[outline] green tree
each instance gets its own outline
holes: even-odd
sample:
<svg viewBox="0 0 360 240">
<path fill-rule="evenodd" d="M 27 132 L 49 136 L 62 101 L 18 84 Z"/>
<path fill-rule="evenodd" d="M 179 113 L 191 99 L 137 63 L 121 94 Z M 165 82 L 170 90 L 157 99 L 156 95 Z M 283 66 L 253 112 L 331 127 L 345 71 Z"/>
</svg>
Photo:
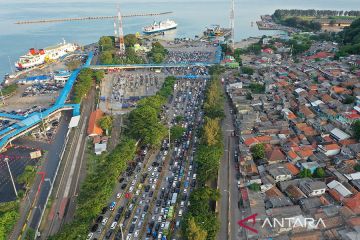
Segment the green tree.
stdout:
<svg viewBox="0 0 360 240">
<path fill-rule="evenodd" d="M 252 147 L 251 147 L 250 151 L 251 149 L 252 155 L 254 160 L 257 160 L 265 158 L 265 145 L 261 143 L 259 144 L 257 144 Z"/>
<path fill-rule="evenodd" d="M 360 164 L 356 164 L 354 167 L 354 170 L 358 172 L 360 172 Z"/>
<path fill-rule="evenodd" d="M 175 117 L 175 121 L 178 123 L 184 120 L 184 117 L 180 115 L 179 115 Z"/>
<path fill-rule="evenodd" d="M 164 61 L 165 56 L 161 53 L 154 53 L 153 56 L 153 61 L 156 63 L 160 63 Z"/>
<path fill-rule="evenodd" d="M 265 86 L 262 84 L 256 83 L 252 83 L 249 85 L 249 89 L 250 89 L 252 93 L 259 94 L 264 93 L 265 91 Z"/>
<path fill-rule="evenodd" d="M 249 92 L 246 94 L 246 99 L 249 100 L 253 100 L 252 94 Z"/>
<path fill-rule="evenodd" d="M 27 240 L 33 240 L 35 237 L 36 232 L 35 231 L 33 228 L 29 228 L 27 231 L 24 239 Z"/>
<path fill-rule="evenodd" d="M 204 133 L 204 138 L 206 145 L 211 146 L 217 145 L 220 143 L 221 139 L 221 133 L 220 122 L 218 118 L 213 119 L 209 118 L 205 118 Z"/>
<path fill-rule="evenodd" d="M 95 79 L 97 84 L 99 84 L 104 77 L 105 76 L 105 72 L 102 70 L 95 70 L 93 74 L 93 76 Z"/>
<path fill-rule="evenodd" d="M 260 184 L 256 183 L 253 183 L 249 185 L 248 188 L 253 191 L 256 191 L 257 192 L 261 190 L 261 188 Z"/>
<path fill-rule="evenodd" d="M 167 54 L 167 50 L 158 42 L 154 42 L 153 44 L 152 42 L 152 48 L 148 55 L 151 59 L 152 61 L 156 63 L 159 63 L 163 62 Z"/>
<path fill-rule="evenodd" d="M 36 168 L 34 166 L 28 165 L 25 168 L 23 173 L 17 177 L 17 179 L 18 183 L 23 184 L 28 188 L 31 186 L 33 181 L 34 181 L 36 174 Z"/>
<path fill-rule="evenodd" d="M 12 84 L 4 86 L 2 89 L 1 88 L 3 96 L 6 96 L 11 94 L 15 92 L 18 88 L 17 84 L 15 83 Z"/>
<path fill-rule="evenodd" d="M 242 63 L 241 55 L 243 51 L 242 50 L 238 48 L 239 49 L 235 49 L 234 52 L 234 57 L 237 62 L 241 65 Z"/>
<path fill-rule="evenodd" d="M 114 42 L 112 37 L 106 36 L 104 36 L 100 38 L 99 43 L 100 51 L 106 51 L 113 50 L 114 48 Z"/>
<path fill-rule="evenodd" d="M 133 47 L 138 41 L 138 40 L 135 35 L 136 34 L 128 34 L 124 36 L 124 42 L 126 47 Z"/>
<path fill-rule="evenodd" d="M 102 52 L 100 56 L 100 60 L 101 64 L 112 64 L 113 62 L 113 55 L 111 51 L 105 51 L 103 52 Z"/>
<path fill-rule="evenodd" d="M 206 240 L 207 234 L 207 232 L 201 228 L 201 227 L 197 225 L 193 217 L 189 217 L 191 218 L 188 221 L 187 238 L 189 240 Z"/>
<path fill-rule="evenodd" d="M 242 65 L 241 70 L 243 74 L 253 75 L 255 71 L 253 68 L 245 66 L 243 66 Z"/>
<path fill-rule="evenodd" d="M 346 97 L 343 102 L 345 104 L 350 104 L 354 103 L 355 99 L 355 97 L 351 96 L 346 96 Z"/>
<path fill-rule="evenodd" d="M 180 126 L 176 125 L 172 127 L 171 126 L 170 132 L 171 140 L 173 141 L 181 138 L 183 135 L 185 131 L 185 128 L 184 128 Z"/>
<path fill-rule="evenodd" d="M 360 120 L 356 120 L 352 125 L 351 127 L 352 129 L 354 138 L 357 138 L 355 139 L 360 140 Z"/>
<path fill-rule="evenodd" d="M 19 203 L 14 201 L 13 202 L 1 203 L 0 204 L 0 239 L 2 240 L 9 239 L 8 236 L 11 232 L 17 221 L 19 217 L 18 206 L 19 208 Z"/>
<path fill-rule="evenodd" d="M 325 176 L 325 172 L 323 168 L 320 167 L 315 170 L 315 174 L 314 175 L 318 178 L 324 178 Z"/>
<path fill-rule="evenodd" d="M 300 173 L 300 177 L 303 178 L 307 178 L 312 177 L 311 171 L 308 169 L 303 169 Z"/>
<path fill-rule="evenodd" d="M 106 115 L 108 116 L 103 116 L 100 120 L 99 118 L 98 124 L 101 128 L 107 132 L 111 131 L 112 127 L 113 120 L 112 116 Z"/>
</svg>

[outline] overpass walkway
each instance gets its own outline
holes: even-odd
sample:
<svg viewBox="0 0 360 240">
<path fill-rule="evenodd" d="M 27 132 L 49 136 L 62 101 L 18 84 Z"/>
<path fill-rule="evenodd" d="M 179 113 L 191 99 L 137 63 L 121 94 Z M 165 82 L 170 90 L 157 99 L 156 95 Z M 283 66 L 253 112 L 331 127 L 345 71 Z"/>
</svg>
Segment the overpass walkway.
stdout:
<svg viewBox="0 0 360 240">
<path fill-rule="evenodd" d="M 89 67 L 93 57 L 93 52 L 90 52 L 84 65 L 79 69 L 74 70 L 65 85 L 56 101 L 54 105 L 44 111 L 40 112 L 35 112 L 26 117 L 19 115 L 0 113 L 0 118 L 15 120 L 19 121 L 0 131 L 0 152 L 12 141 L 20 136 L 21 136 L 35 128 L 35 127 L 45 119 L 56 113 L 60 111 L 73 109 L 73 116 L 77 116 L 80 115 L 80 104 L 66 104 L 66 101 L 70 93 L 78 75 L 81 69 Z"/>
<path fill-rule="evenodd" d="M 35 112 L 26 117 L 24 116 L 4 113 L 0 113 L 0 119 L 18 120 L 18 122 L 0 131 L 0 152 L 2 152 L 7 145 L 17 138 L 32 130 L 45 119 L 60 111 L 73 109 L 73 116 L 77 116 L 80 115 L 80 104 L 66 104 L 66 101 L 70 93 L 79 73 L 83 68 L 100 69 L 114 69 L 157 68 L 188 67 L 203 66 L 205 67 L 220 63 L 222 55 L 221 47 L 219 46 L 216 51 L 215 56 L 215 60 L 211 62 L 186 62 L 162 64 L 137 64 L 115 65 L 91 65 L 91 62 L 94 56 L 94 52 L 89 52 L 86 62 L 80 68 L 73 71 L 56 101 L 54 105 L 42 112 Z M 179 77 L 191 79 L 197 78 L 200 76 L 192 75 L 185 75 Z"/>
</svg>

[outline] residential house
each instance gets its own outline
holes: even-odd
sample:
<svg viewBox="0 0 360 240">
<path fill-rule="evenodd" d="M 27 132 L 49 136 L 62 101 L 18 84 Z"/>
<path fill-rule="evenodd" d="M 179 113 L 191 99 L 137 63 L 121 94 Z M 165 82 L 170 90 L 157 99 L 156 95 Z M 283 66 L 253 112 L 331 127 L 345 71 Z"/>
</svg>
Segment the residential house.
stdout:
<svg viewBox="0 0 360 240">
<path fill-rule="evenodd" d="M 350 209 L 354 214 L 360 214 L 360 192 L 359 192 L 352 197 L 344 199 L 344 205 Z"/>
<path fill-rule="evenodd" d="M 341 151 L 343 154 L 348 156 L 352 158 L 360 158 L 360 143 L 355 143 L 357 144 L 353 144 L 347 145 L 342 147 Z"/>
<path fill-rule="evenodd" d="M 97 136 L 101 136 L 103 133 L 103 131 L 98 124 L 98 122 L 104 114 L 100 109 L 96 109 L 98 110 L 93 111 L 90 116 L 88 126 L 88 131 L 87 129 L 88 136 L 92 137 Z"/>
<path fill-rule="evenodd" d="M 333 143 L 333 144 L 322 145 L 318 145 L 317 151 L 318 149 L 318 151 L 323 153 L 327 156 L 334 156 L 340 153 L 341 147 L 337 144 Z"/>
<path fill-rule="evenodd" d="M 279 163 L 286 160 L 286 157 L 279 148 L 274 148 L 276 149 L 271 149 L 265 152 L 266 158 L 269 164 L 272 164 Z"/>
<path fill-rule="evenodd" d="M 349 196 L 352 195 L 352 192 L 345 187 L 344 185 L 339 182 L 335 180 L 334 180 L 327 184 L 327 186 L 329 189 L 328 191 L 331 196 L 336 200 L 338 201 L 342 201 L 344 198 Z"/>
<path fill-rule="evenodd" d="M 291 172 L 286 168 L 281 166 L 277 166 L 279 167 L 273 167 L 269 169 L 268 170 L 269 174 L 273 177 L 276 182 L 285 181 L 286 181 L 292 178 Z"/>
<path fill-rule="evenodd" d="M 299 182 L 299 187 L 307 196 L 311 197 L 315 196 L 319 196 L 325 193 L 326 189 L 326 185 L 324 182 L 320 181 L 313 181 L 310 179 L 304 179 L 304 180 Z"/>
</svg>

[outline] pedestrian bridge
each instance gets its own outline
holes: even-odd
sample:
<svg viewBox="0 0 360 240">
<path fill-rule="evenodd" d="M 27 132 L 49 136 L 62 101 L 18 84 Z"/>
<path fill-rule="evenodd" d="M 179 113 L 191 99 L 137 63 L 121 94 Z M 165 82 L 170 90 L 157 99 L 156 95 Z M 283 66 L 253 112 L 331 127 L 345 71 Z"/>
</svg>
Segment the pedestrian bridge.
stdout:
<svg viewBox="0 0 360 240">
<path fill-rule="evenodd" d="M 137 64 L 115 65 L 90 65 L 94 55 L 92 51 L 89 53 L 86 61 L 82 67 L 73 71 L 56 101 L 54 105 L 42 112 L 35 112 L 26 116 L 4 113 L 0 113 L 0 119 L 11 120 L 17 122 L 0 131 L 0 151 L 1 153 L 10 142 L 34 129 L 46 119 L 61 111 L 73 109 L 73 116 L 77 116 L 80 115 L 80 104 L 66 104 L 66 102 L 79 73 L 83 68 L 100 69 L 124 69 L 159 68 L 197 67 L 206 67 L 221 63 L 221 47 L 218 47 L 215 54 L 215 60 L 212 62 L 182 62 L 176 63 L 152 64 Z M 202 78 L 206 78 L 206 76 L 190 75 L 178 76 L 178 77 L 190 79 Z"/>
<path fill-rule="evenodd" d="M 70 93 L 78 75 L 81 69 L 75 69 L 72 73 L 58 97 L 54 105 L 42 112 L 36 112 L 32 113 L 27 116 L 17 115 L 4 113 L 0 113 L 0 119 L 13 120 L 18 121 L 5 129 L 0 130 L 0 152 L 2 152 L 9 143 L 19 137 L 34 129 L 41 123 L 48 118 L 57 113 L 61 111 L 68 110 L 73 110 L 73 116 L 80 115 L 80 104 L 66 104 L 66 101 Z M 94 53 L 90 52 L 86 61 L 82 68 L 87 68 L 90 64 Z"/>
<path fill-rule="evenodd" d="M 188 63 L 181 62 L 177 63 L 157 64 L 131 64 L 111 65 L 90 65 L 89 68 L 94 69 L 140 69 L 151 68 L 149 69 L 156 68 L 172 68 L 193 67 L 207 67 L 216 64 L 215 62 L 190 62 Z"/>
</svg>

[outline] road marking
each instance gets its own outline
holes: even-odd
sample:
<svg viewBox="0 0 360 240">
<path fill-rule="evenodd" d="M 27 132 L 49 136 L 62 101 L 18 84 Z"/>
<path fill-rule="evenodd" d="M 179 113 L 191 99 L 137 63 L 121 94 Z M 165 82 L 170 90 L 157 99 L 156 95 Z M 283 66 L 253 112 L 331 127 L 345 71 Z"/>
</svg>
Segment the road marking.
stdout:
<svg viewBox="0 0 360 240">
<path fill-rule="evenodd" d="M 87 117 L 85 117 L 82 128 L 81 129 L 79 136 L 79 139 L 76 147 L 75 152 L 74 158 L 72 163 L 69 176 L 67 180 L 66 186 L 63 197 L 66 198 L 68 197 L 72 180 L 74 174 L 76 163 L 77 163 L 78 157 L 79 152 L 82 141 L 82 137 L 84 129 L 86 125 L 86 123 Z"/>
</svg>

